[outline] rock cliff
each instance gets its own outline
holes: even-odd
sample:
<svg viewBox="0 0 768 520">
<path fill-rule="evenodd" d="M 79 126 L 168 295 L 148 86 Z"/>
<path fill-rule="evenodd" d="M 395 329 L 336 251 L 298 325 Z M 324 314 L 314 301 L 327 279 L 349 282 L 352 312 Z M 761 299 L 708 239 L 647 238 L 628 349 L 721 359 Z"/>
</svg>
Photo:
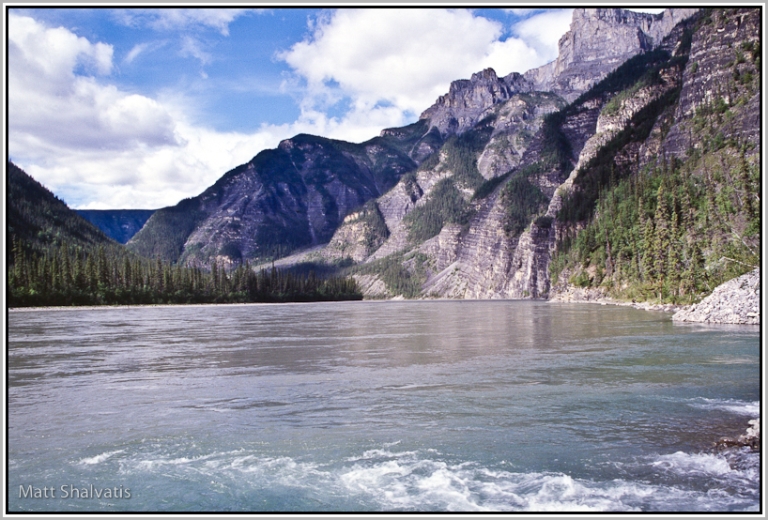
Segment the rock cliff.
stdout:
<svg viewBox="0 0 768 520">
<path fill-rule="evenodd" d="M 526 72 L 523 77 L 537 90 L 551 91 L 570 101 L 574 100 L 626 60 L 639 53 L 650 50 L 661 43 L 675 25 L 696 12 L 697 8 L 669 9 L 657 15 L 641 13 L 613 8 L 578 8 L 574 10 L 570 30 L 560 39 L 558 56 L 556 60 L 539 68 Z"/>
</svg>

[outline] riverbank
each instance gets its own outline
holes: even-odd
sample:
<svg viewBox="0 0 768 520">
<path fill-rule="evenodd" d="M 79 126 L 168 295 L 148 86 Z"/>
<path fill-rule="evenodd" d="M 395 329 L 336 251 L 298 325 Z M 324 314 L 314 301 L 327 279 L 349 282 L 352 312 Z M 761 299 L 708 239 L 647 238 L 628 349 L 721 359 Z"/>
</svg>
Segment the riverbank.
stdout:
<svg viewBox="0 0 768 520">
<path fill-rule="evenodd" d="M 760 325 L 760 269 L 758 268 L 751 272 L 729 281 L 719 286 L 707 297 L 700 302 L 678 312 L 673 316 L 673 320 L 679 322 L 690 322 L 728 324 Z"/>
<path fill-rule="evenodd" d="M 571 287 L 553 296 L 548 302 L 555 303 L 585 303 L 626 306 L 651 311 L 674 312 L 673 320 L 679 322 L 692 322 L 716 324 L 760 325 L 760 269 L 758 268 L 748 273 L 717 286 L 712 293 L 697 304 L 686 306 L 670 304 L 656 304 L 648 302 L 630 302 L 613 299 L 600 289 Z"/>
<path fill-rule="evenodd" d="M 641 302 L 617 300 L 608 296 L 602 291 L 598 289 L 570 287 L 565 291 L 557 294 L 548 301 L 551 303 L 587 303 L 605 305 L 629 306 L 638 309 L 652 311 L 673 312 L 677 312 L 685 308 L 684 306 L 669 304 L 656 304 L 648 302 Z"/>
</svg>

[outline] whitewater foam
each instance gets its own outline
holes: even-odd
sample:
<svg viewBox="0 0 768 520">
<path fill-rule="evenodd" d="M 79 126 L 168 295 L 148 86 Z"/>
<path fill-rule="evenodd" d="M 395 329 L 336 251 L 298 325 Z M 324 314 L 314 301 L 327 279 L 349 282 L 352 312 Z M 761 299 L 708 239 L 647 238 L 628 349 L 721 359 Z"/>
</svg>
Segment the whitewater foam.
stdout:
<svg viewBox="0 0 768 520">
<path fill-rule="evenodd" d="M 756 401 L 724 400 L 701 398 L 692 400 L 691 406 L 710 410 L 721 410 L 752 417 L 760 417 L 760 401 Z"/>
<path fill-rule="evenodd" d="M 125 450 L 114 450 L 116 451 L 105 452 L 90 458 L 84 458 L 79 461 L 79 464 L 90 465 L 100 464 L 116 454 L 122 453 Z"/>
</svg>

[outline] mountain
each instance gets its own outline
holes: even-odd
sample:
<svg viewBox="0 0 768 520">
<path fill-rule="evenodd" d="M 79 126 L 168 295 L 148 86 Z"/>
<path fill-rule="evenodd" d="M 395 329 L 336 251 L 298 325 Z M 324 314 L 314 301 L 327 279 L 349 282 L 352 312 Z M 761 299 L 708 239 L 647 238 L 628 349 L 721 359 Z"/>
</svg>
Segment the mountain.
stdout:
<svg viewBox="0 0 768 520">
<path fill-rule="evenodd" d="M 100 245 L 111 245 L 115 244 L 106 235 L 71 209 L 60 199 L 12 162 L 7 162 L 7 208 L 8 255 L 12 254 L 13 245 L 16 241 L 31 250 L 39 252 L 51 247 L 57 247 L 66 242 L 71 246 L 90 248 Z"/>
<path fill-rule="evenodd" d="M 414 168 L 442 144 L 441 136 L 421 121 L 407 127 L 383 131 L 381 136 L 360 145 L 303 134 L 281 142 L 277 149 L 262 151 L 249 162 L 230 171 L 199 196 L 184 200 L 174 207 L 160 209 L 152 215 L 145 225 L 126 245 L 143 256 L 152 256 L 192 265 L 208 265 L 213 259 L 230 264 L 246 259 L 266 260 L 284 255 L 296 249 L 326 243 L 346 216 L 372 198 L 380 196 L 396 184 L 404 173 Z"/>
<path fill-rule="evenodd" d="M 760 11 L 756 9 L 672 9 L 658 15 L 599 8 L 575 10 L 571 29 L 560 41 L 560 54 L 554 62 L 523 74 L 513 73 L 501 78 L 490 68 L 456 82 L 412 126 L 386 130 L 368 143 L 354 144 L 305 135 L 295 136 L 230 172 L 201 195 L 155 213 L 128 246 L 139 252 L 201 266 L 207 262 L 272 261 L 279 266 L 305 264 L 353 274 L 368 297 L 545 298 L 577 287 L 620 297 L 680 302 L 697 300 L 715 285 L 754 267 L 759 250 Z"/>
<path fill-rule="evenodd" d="M 127 243 L 143 226 L 155 210 L 139 210 L 132 209 L 128 210 L 74 210 L 80 215 L 102 231 L 110 238 L 122 244 Z"/>
</svg>

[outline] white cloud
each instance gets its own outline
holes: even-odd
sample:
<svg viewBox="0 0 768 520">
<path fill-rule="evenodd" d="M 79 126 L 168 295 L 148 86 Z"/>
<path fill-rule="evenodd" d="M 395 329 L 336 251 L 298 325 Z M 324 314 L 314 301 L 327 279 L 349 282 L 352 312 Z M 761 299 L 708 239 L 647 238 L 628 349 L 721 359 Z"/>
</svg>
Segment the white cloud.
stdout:
<svg viewBox="0 0 768 520">
<path fill-rule="evenodd" d="M 536 50 L 537 54 L 548 62 L 553 60 L 557 57 L 559 39 L 569 30 L 573 11 L 572 9 L 560 9 L 536 14 L 513 25 L 512 32 Z"/>
<path fill-rule="evenodd" d="M 94 76 L 76 73 L 81 66 L 103 76 L 112 70 L 112 47 L 101 43 L 93 43 L 62 28 L 49 28 L 31 18 L 12 15 L 9 19 L 9 154 L 21 167 L 74 206 L 99 207 L 157 207 L 174 204 L 181 199 L 201 192 L 227 170 L 250 159 L 259 149 L 275 146 L 284 135 L 268 127 L 252 135 L 236 133 L 220 133 L 186 123 L 183 107 L 157 101 L 141 95 L 124 92 Z"/>
<path fill-rule="evenodd" d="M 212 56 L 207 52 L 203 50 L 200 42 L 194 38 L 189 36 L 184 36 L 182 40 L 181 55 L 185 57 L 192 57 L 200 61 L 201 65 L 206 65 L 212 63 Z"/>
<path fill-rule="evenodd" d="M 12 142 L 22 142 L 31 136 L 48 146 L 76 146 L 86 149 L 120 149 L 134 142 L 152 146 L 175 141 L 170 117 L 157 103 L 146 97 L 119 92 L 115 87 L 102 86 L 94 77 L 76 74 L 81 63 L 85 68 L 102 76 L 112 71 L 112 47 L 101 43 L 91 44 L 87 39 L 77 36 L 63 28 L 47 28 L 28 17 L 11 16 L 9 22 L 9 123 Z"/>
<path fill-rule="evenodd" d="M 123 62 L 128 64 L 132 63 L 135 59 L 137 57 L 147 49 L 149 44 L 145 43 L 141 43 L 143 44 L 138 44 L 134 46 L 124 58 Z"/>
<path fill-rule="evenodd" d="M 237 18 L 249 12 L 259 12 L 264 10 L 239 9 L 199 8 L 175 9 L 163 8 L 161 9 L 127 9 L 116 11 L 116 18 L 122 23 L 129 26 L 146 26 L 158 30 L 181 30 L 205 28 L 215 29 L 225 36 L 229 34 L 229 24 Z"/>
<path fill-rule="evenodd" d="M 168 41 L 166 40 L 161 40 L 159 41 L 147 42 L 136 44 L 123 58 L 122 62 L 129 65 L 133 63 L 139 56 L 156 51 L 167 45 Z"/>
</svg>

